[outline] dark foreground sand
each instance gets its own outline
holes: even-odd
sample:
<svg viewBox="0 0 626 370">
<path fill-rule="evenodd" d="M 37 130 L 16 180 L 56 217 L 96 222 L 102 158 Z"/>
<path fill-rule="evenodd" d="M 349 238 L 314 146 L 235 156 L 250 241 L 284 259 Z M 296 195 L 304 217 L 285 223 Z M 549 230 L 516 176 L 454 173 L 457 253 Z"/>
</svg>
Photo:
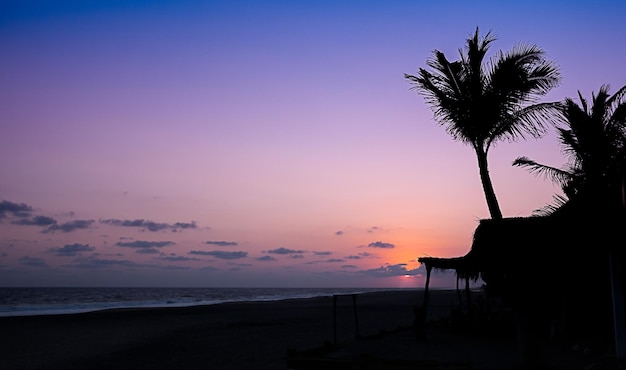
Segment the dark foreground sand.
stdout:
<svg viewBox="0 0 626 370">
<path fill-rule="evenodd" d="M 306 362 L 298 362 L 295 356 L 288 361 L 288 349 L 292 355 L 306 355 L 306 351 L 323 345 L 334 350 L 320 354 L 317 362 L 308 361 L 308 368 L 385 369 L 449 369 L 498 370 L 515 369 L 517 365 L 517 349 L 512 323 L 505 319 L 477 331 L 460 329 L 450 315 L 459 302 L 455 291 L 433 291 L 429 308 L 429 320 L 424 337 L 417 337 L 414 322 L 414 308 L 422 305 L 422 291 L 392 291 L 357 295 L 356 302 L 359 335 L 357 339 L 352 296 L 338 296 L 335 322 L 333 297 L 266 302 L 238 303 L 182 308 L 136 309 L 112 310 L 81 314 L 0 318 L 0 369 L 287 369 L 304 368 Z M 602 359 L 571 350 L 570 343 L 547 343 L 546 351 L 552 362 L 561 369 L 590 369 Z M 344 363 L 349 358 L 352 364 Z"/>
</svg>

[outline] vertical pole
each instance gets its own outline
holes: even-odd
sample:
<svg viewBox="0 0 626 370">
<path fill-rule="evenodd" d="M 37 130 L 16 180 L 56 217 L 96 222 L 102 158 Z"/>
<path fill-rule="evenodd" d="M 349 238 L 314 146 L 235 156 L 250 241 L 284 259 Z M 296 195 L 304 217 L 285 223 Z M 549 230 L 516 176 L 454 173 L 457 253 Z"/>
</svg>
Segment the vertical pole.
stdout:
<svg viewBox="0 0 626 370">
<path fill-rule="evenodd" d="M 333 342 L 336 346 L 337 342 L 337 296 L 333 294 Z"/>
<path fill-rule="evenodd" d="M 357 303 L 356 305 L 357 296 L 356 294 L 352 294 L 353 308 L 355 323 L 355 338 L 358 339 L 360 338 L 360 334 L 358 318 L 357 311 Z"/>
<path fill-rule="evenodd" d="M 465 282 L 466 302 L 466 306 L 467 312 L 470 317 L 472 316 L 472 312 L 471 295 L 471 291 L 470 286 L 469 277 L 465 277 Z"/>
<path fill-rule="evenodd" d="M 618 366 L 619 369 L 623 369 L 626 364 L 626 323 L 624 318 L 625 312 L 621 270 L 621 260 L 620 256 L 615 256 L 614 252 L 610 252 L 610 268 L 613 308 L 614 328 L 616 355 Z"/>
<path fill-rule="evenodd" d="M 424 321 L 426 318 L 427 309 L 429 302 L 429 288 L 432 266 L 427 265 L 426 268 L 427 273 L 427 277 L 425 285 L 424 295 L 423 304 L 423 309 Z"/>
<path fill-rule="evenodd" d="M 432 267 L 426 263 L 426 270 L 427 274 L 425 286 L 424 291 L 424 295 L 421 307 L 416 307 L 415 312 L 415 325 L 416 335 L 417 339 L 422 340 L 426 338 L 426 322 L 428 313 L 429 299 L 429 290 L 430 278 Z"/>
</svg>

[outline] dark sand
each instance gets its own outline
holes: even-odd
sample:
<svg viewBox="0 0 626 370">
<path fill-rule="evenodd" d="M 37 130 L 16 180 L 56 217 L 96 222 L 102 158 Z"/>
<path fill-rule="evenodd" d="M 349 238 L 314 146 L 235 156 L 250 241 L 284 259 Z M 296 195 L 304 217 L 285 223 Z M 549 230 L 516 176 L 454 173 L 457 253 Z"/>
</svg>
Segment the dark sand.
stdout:
<svg viewBox="0 0 626 370">
<path fill-rule="evenodd" d="M 309 367 L 329 369 L 349 359 L 354 362 L 340 367 L 348 369 L 444 369 L 503 370 L 516 368 L 518 357 L 513 324 L 505 317 L 479 329 L 468 330 L 456 325 L 450 314 L 459 303 L 456 291 L 432 291 L 425 337 L 417 337 L 414 323 L 414 308 L 421 305 L 423 292 L 415 290 L 359 294 L 356 300 L 359 334 L 357 339 L 352 296 L 342 296 L 337 299 L 336 333 L 332 297 L 264 302 L 236 303 L 180 308 L 128 309 L 66 315 L 14 317 L 0 317 L 1 339 L 0 369 L 285 369 L 304 368 L 303 362 L 288 361 L 288 352 L 303 355 L 308 350 L 326 345 L 334 350 L 319 355 L 316 364 Z M 600 358 L 573 351 L 570 343 L 556 341 L 546 343 L 546 352 L 552 363 L 561 369 L 591 369 L 590 365 L 600 362 Z"/>
</svg>

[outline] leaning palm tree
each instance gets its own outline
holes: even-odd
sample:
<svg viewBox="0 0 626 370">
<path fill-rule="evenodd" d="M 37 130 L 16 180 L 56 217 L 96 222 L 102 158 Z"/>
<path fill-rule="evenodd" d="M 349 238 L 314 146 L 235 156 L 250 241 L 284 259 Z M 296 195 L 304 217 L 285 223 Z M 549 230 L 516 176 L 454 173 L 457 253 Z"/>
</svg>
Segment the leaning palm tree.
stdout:
<svg viewBox="0 0 626 370">
<path fill-rule="evenodd" d="M 488 164 L 488 151 L 497 141 L 504 140 L 515 141 L 528 135 L 537 138 L 544 134 L 546 128 L 542 122 L 552 120 L 556 103 L 538 103 L 538 98 L 543 96 L 560 82 L 560 75 L 556 64 L 546 60 L 544 51 L 534 45 L 519 45 L 506 53 L 500 52 L 490 60 L 485 59 L 487 52 L 496 39 L 489 31 L 484 37 L 480 37 L 478 27 L 474 34 L 466 40 L 465 51 L 459 50 L 460 60 L 450 62 L 442 52 L 435 50 L 432 58 L 427 61 L 430 70 L 420 68 L 417 75 L 404 75 L 425 98 L 433 110 L 435 118 L 448 132 L 453 138 L 473 147 L 477 157 L 480 176 L 491 218 L 501 219 L 502 215 L 489 173 Z"/>
<path fill-rule="evenodd" d="M 519 157 L 513 162 L 514 166 L 524 167 L 530 172 L 550 179 L 560 185 L 565 197 L 558 198 L 558 206 L 549 205 L 535 213 L 549 214 L 556 210 L 568 200 L 582 195 L 613 208 L 621 208 L 624 197 L 624 180 L 626 176 L 626 85 L 612 95 L 609 94 L 609 85 L 602 85 L 597 94 L 592 92 L 591 106 L 579 91 L 578 94 L 580 105 L 570 98 L 566 98 L 562 106 L 561 120 L 557 127 L 562 150 L 568 157 L 568 162 L 565 168 L 558 168 L 542 164 L 525 157 Z"/>
</svg>

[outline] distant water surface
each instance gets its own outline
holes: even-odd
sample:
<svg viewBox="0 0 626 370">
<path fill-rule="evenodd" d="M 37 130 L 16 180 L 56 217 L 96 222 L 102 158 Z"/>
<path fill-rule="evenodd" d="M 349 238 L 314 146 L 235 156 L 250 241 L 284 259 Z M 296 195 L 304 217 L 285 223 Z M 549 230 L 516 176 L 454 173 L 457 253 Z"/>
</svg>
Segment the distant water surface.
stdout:
<svg viewBox="0 0 626 370">
<path fill-rule="evenodd" d="M 340 294 L 346 294 L 409 289 L 377 288 L 103 288 L 0 288 L 0 316 L 18 316 L 41 315 L 76 313 L 116 308 L 149 307 L 175 307 L 214 304 L 228 302 L 280 300 L 294 298 L 307 298 Z"/>
</svg>

